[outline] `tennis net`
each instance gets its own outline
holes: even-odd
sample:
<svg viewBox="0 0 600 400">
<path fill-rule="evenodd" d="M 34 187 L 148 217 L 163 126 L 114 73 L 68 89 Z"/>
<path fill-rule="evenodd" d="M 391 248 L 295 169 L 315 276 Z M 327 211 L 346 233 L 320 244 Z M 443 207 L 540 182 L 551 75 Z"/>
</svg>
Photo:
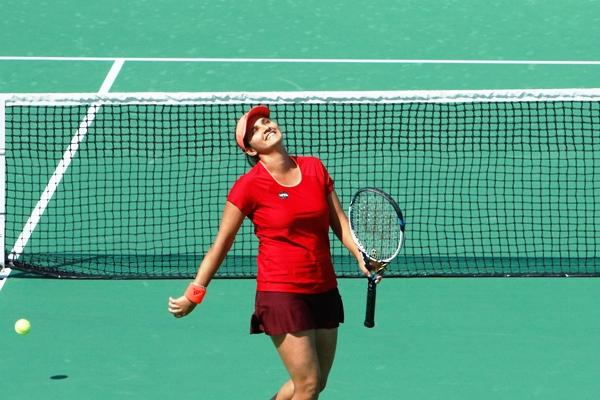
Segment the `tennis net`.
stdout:
<svg viewBox="0 0 600 400">
<path fill-rule="evenodd" d="M 600 275 L 600 90 L 586 90 L 393 92 L 191 93 L 139 93 L 98 95 L 3 95 L 0 99 L 0 132 L 2 136 L 2 238 L 6 264 L 25 271 L 54 276 L 89 278 L 191 278 L 216 233 L 227 193 L 234 181 L 250 167 L 233 140 L 235 122 L 253 104 L 268 104 L 281 127 L 291 154 L 319 156 L 327 167 L 343 204 L 347 207 L 353 191 L 365 186 L 377 187 L 391 194 L 399 202 L 407 221 L 405 247 L 390 267 L 389 276 L 553 276 Z M 220 277 L 254 277 L 257 245 L 250 222 L 246 221 L 220 271 Z M 356 264 L 337 240 L 332 240 L 332 253 L 338 276 L 358 276 Z"/>
</svg>

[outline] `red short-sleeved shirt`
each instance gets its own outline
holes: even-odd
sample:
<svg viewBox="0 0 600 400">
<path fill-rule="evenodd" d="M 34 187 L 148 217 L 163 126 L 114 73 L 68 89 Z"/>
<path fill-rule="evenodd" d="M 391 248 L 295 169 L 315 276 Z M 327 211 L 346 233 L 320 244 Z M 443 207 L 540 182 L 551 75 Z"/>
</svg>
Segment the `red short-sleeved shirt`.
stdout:
<svg viewBox="0 0 600 400">
<path fill-rule="evenodd" d="M 330 223 L 327 197 L 333 189 L 333 183 L 325 167 L 317 157 L 293 157 L 301 172 L 301 182 L 294 187 L 281 186 L 260 162 L 238 179 L 231 189 L 227 200 L 237 207 L 253 222 L 255 233 L 259 240 L 258 258 L 257 290 L 299 293 L 321 293 L 337 287 L 336 276 L 332 265 L 328 232 Z"/>
</svg>

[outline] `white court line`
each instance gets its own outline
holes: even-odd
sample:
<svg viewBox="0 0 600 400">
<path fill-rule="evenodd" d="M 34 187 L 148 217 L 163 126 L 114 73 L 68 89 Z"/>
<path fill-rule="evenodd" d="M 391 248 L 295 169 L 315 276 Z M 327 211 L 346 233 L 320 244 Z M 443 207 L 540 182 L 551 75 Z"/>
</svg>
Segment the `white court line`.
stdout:
<svg viewBox="0 0 600 400">
<path fill-rule="evenodd" d="M 55 170 L 31 215 L 26 223 L 13 248 L 9 256 L 9 261 L 14 261 L 21 255 L 31 236 L 59 185 L 70 164 L 77 152 L 80 144 L 85 138 L 89 128 L 92 124 L 98 111 L 102 106 L 97 103 L 91 105 L 88 109 L 85 117 L 80 124 L 78 129 L 73 137 L 71 142 Z M 107 94 L 119 73 L 125 61 L 122 59 L 116 59 L 113 64 L 97 94 Z"/>
<path fill-rule="evenodd" d="M 5 268 L 1 270 L 0 271 L 0 292 L 7 281 L 9 276 L 12 271 L 13 270 L 9 268 Z"/>
<path fill-rule="evenodd" d="M 386 59 L 316 58 L 218 58 L 203 57 L 171 58 L 145 57 L 124 57 L 120 58 L 108 57 L 71 57 L 49 56 L 0 56 L 0 61 L 100 61 L 111 62 L 119 59 L 128 62 L 169 62 L 192 63 L 335 63 L 346 64 L 350 63 L 363 64 L 445 64 L 500 65 L 600 65 L 600 60 L 514 60 L 490 59 Z"/>
</svg>

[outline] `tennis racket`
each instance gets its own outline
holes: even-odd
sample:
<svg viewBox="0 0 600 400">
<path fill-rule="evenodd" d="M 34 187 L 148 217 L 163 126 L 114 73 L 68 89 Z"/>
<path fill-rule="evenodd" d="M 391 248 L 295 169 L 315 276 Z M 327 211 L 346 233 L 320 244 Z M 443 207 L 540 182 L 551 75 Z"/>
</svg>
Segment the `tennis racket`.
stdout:
<svg viewBox="0 0 600 400">
<path fill-rule="evenodd" d="M 398 205 L 390 195 L 376 188 L 362 188 L 354 194 L 349 207 L 349 221 L 353 240 L 362 254 L 366 266 L 377 265 L 377 267 L 368 278 L 368 285 L 365 320 L 364 325 L 369 328 L 374 327 L 377 277 L 382 275 L 386 267 L 398 254 L 403 244 L 405 224 L 402 213 Z"/>
</svg>

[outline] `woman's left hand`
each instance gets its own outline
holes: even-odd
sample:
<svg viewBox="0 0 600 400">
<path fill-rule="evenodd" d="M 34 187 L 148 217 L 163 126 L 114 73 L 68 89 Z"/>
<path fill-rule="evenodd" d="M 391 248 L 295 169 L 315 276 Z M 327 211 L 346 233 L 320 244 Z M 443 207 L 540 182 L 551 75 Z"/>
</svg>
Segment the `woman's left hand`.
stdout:
<svg viewBox="0 0 600 400">
<path fill-rule="evenodd" d="M 183 296 L 176 298 L 169 297 L 168 308 L 169 312 L 175 316 L 176 318 L 180 318 L 185 316 L 195 309 L 196 304 L 191 302 L 187 297 Z"/>
</svg>

